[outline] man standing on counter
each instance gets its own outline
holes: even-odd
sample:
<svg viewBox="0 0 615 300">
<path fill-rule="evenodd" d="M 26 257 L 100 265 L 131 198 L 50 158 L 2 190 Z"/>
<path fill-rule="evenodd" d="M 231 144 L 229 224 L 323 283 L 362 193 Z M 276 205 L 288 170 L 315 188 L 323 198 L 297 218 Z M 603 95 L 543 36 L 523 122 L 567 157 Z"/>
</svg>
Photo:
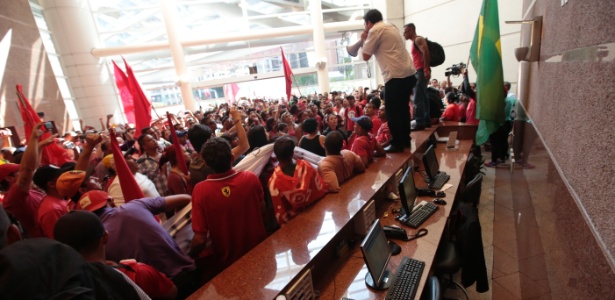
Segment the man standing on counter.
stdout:
<svg viewBox="0 0 615 300">
<path fill-rule="evenodd" d="M 385 99 L 386 113 L 392 137 L 390 146 L 384 149 L 388 152 L 403 152 L 405 147 L 410 147 L 410 114 L 409 107 L 410 95 L 416 83 L 415 70 L 410 56 L 405 47 L 405 43 L 398 28 L 391 24 L 384 22 L 381 12 L 373 8 L 364 14 L 365 28 L 361 36 L 363 42 L 363 58 L 366 62 L 374 55 L 382 72 L 385 83 Z"/>
</svg>

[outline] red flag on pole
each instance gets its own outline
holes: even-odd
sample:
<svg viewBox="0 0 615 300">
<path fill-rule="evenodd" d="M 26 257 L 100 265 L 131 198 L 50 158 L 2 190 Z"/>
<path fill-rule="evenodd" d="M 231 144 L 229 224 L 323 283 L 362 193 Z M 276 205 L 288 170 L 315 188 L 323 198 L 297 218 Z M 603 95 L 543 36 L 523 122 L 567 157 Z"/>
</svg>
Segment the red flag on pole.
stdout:
<svg viewBox="0 0 615 300">
<path fill-rule="evenodd" d="M 167 116 L 172 139 L 172 143 L 175 150 L 176 155 L 180 170 L 186 175 L 188 175 L 188 171 L 186 162 L 183 154 L 183 150 L 179 142 L 176 132 L 175 132 L 172 120 L 171 115 L 168 111 Z"/>
<path fill-rule="evenodd" d="M 24 128 L 26 136 L 26 141 L 30 138 L 32 131 L 37 123 L 41 122 L 41 120 L 23 93 L 22 86 L 20 85 L 16 85 L 18 100 L 18 104 L 24 124 Z M 55 143 L 52 143 L 42 149 L 41 165 L 47 165 L 52 164 L 58 166 L 62 166 L 64 163 L 72 161 L 67 152 Z M 49 137 L 51 133 L 46 131 L 40 138 L 39 140 L 43 140 Z"/>
<path fill-rule="evenodd" d="M 128 64 L 124 58 L 123 59 L 125 64 L 128 86 L 134 103 L 135 119 L 135 127 L 136 129 L 135 138 L 141 134 L 141 129 L 145 128 L 150 126 L 152 118 L 151 113 L 151 104 L 145 95 L 134 75 L 132 68 Z"/>
<path fill-rule="evenodd" d="M 145 197 L 141 189 L 137 183 L 135 178 L 128 166 L 120 149 L 120 147 L 117 141 L 114 129 L 110 128 L 109 131 L 111 147 L 113 157 L 117 175 L 118 176 L 122 192 L 125 202 L 127 203 L 132 200 L 136 199 L 140 199 Z"/>
<path fill-rule="evenodd" d="M 240 88 L 239 87 L 236 83 L 232 83 L 230 84 L 225 84 L 223 87 L 224 92 L 227 99 L 227 104 L 231 105 L 237 102 L 237 101 L 236 97 Z"/>
<path fill-rule="evenodd" d="M 115 79 L 117 87 L 121 97 L 125 115 L 128 123 L 135 124 L 135 110 L 133 98 L 129 88 L 128 81 L 126 74 L 120 69 L 114 61 L 113 62 Z"/>
<path fill-rule="evenodd" d="M 286 58 L 283 50 L 281 46 L 281 53 L 283 64 L 284 70 L 284 74 L 286 85 L 286 89 L 287 101 L 291 102 L 290 101 L 291 89 L 292 84 L 292 80 L 291 76 L 293 75 L 292 70 L 289 63 Z"/>
</svg>

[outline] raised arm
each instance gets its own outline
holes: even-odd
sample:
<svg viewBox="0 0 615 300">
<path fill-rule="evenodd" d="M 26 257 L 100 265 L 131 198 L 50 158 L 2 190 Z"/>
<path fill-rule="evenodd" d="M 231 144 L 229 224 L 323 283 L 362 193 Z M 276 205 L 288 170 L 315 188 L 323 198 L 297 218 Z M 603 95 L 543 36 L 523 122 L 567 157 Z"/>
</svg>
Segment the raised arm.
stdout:
<svg viewBox="0 0 615 300">
<path fill-rule="evenodd" d="M 242 123 L 242 116 L 238 110 L 234 106 L 230 111 L 230 115 L 232 116 L 235 127 L 237 132 L 238 140 L 239 145 L 232 149 L 232 153 L 234 156 L 236 158 L 245 153 L 250 147 L 245 130 Z"/>
<path fill-rule="evenodd" d="M 102 141 L 102 137 L 98 134 L 87 134 L 86 138 L 86 142 L 83 146 L 83 149 L 75 167 L 75 170 L 80 170 L 87 171 L 92 153 L 95 147 Z M 113 130 L 112 128 L 108 130 Z"/>
<path fill-rule="evenodd" d="M 177 194 L 179 195 L 166 196 L 165 199 L 165 210 L 168 211 L 173 211 L 176 209 L 180 209 L 189 204 L 191 200 L 191 196 L 186 194 Z"/>
<path fill-rule="evenodd" d="M 40 162 L 40 157 L 39 153 L 42 153 L 42 148 L 47 145 L 53 142 L 54 138 L 58 137 L 58 134 L 51 135 L 50 137 L 40 142 L 39 143 L 39 138 L 43 135 L 43 131 L 39 129 L 44 123 L 42 122 L 35 125 L 20 164 L 19 174 L 17 180 L 18 187 L 24 192 L 29 192 L 31 187 L 32 179 L 34 173 L 38 167 Z"/>
</svg>

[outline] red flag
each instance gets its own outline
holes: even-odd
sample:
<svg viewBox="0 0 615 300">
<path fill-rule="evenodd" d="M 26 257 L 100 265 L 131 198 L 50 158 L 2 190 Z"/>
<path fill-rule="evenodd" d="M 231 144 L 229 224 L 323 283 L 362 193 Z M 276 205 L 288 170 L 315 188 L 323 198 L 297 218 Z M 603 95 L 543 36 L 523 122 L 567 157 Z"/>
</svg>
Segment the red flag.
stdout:
<svg viewBox="0 0 615 300">
<path fill-rule="evenodd" d="M 291 67 L 284 54 L 282 47 L 280 47 L 281 49 L 281 53 L 283 64 L 284 70 L 284 74 L 286 85 L 286 89 L 287 101 L 291 102 L 290 101 L 291 90 L 292 82 L 291 76 L 293 75 Z"/>
<path fill-rule="evenodd" d="M 177 162 L 179 165 L 181 171 L 186 175 L 188 175 L 188 171 L 187 167 L 183 153 L 184 152 L 180 144 L 175 130 L 173 124 L 172 120 L 171 115 L 168 111 L 167 116 L 172 139 L 172 143 L 175 149 L 176 156 L 177 158 Z"/>
<path fill-rule="evenodd" d="M 128 86 L 134 103 L 135 119 L 135 127 L 136 129 L 135 138 L 141 134 L 141 129 L 145 128 L 150 126 L 152 118 L 151 113 L 151 104 L 145 95 L 135 77 L 131 67 L 128 64 L 124 58 L 123 59 L 125 64 Z"/>
<path fill-rule="evenodd" d="M 230 105 L 234 104 L 237 100 L 236 97 L 240 88 L 238 86 L 235 82 L 230 84 L 225 84 L 223 87 L 224 93 L 227 99 L 227 103 Z"/>
<path fill-rule="evenodd" d="M 18 104 L 24 124 L 24 128 L 26 136 L 26 140 L 29 140 L 34 126 L 41 121 L 41 120 L 23 93 L 21 85 L 16 85 L 18 100 Z M 55 143 L 52 143 L 42 149 L 41 165 L 47 165 L 52 164 L 58 166 L 60 166 L 67 162 L 72 161 L 65 150 Z M 40 138 L 39 140 L 43 140 L 49 137 L 51 133 L 46 131 Z"/>
<path fill-rule="evenodd" d="M 121 151 L 115 135 L 115 130 L 110 128 L 109 131 L 111 147 L 113 157 L 117 175 L 118 176 L 122 192 L 125 202 L 127 203 L 132 200 L 136 199 L 140 199 L 145 197 L 134 176 L 130 170 L 125 160 Z"/>
<path fill-rule="evenodd" d="M 113 62 L 116 85 L 119 91 L 123 106 L 125 115 L 128 123 L 135 124 L 135 113 L 134 102 L 129 88 L 128 81 L 126 74 L 119 68 L 115 62 Z"/>
</svg>

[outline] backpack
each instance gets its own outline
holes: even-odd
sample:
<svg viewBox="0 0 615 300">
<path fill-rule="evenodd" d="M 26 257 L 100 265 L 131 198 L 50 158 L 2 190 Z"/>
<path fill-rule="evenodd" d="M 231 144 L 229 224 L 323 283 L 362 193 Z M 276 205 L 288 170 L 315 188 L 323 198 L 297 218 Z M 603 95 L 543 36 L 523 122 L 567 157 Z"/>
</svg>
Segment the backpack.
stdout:
<svg viewBox="0 0 615 300">
<path fill-rule="evenodd" d="M 445 55 L 443 47 L 438 43 L 436 42 L 431 41 L 426 38 L 425 39 L 430 55 L 430 66 L 433 67 L 441 65 L 445 60 Z M 415 42 L 414 45 L 417 49 L 419 49 L 416 44 Z"/>
</svg>

